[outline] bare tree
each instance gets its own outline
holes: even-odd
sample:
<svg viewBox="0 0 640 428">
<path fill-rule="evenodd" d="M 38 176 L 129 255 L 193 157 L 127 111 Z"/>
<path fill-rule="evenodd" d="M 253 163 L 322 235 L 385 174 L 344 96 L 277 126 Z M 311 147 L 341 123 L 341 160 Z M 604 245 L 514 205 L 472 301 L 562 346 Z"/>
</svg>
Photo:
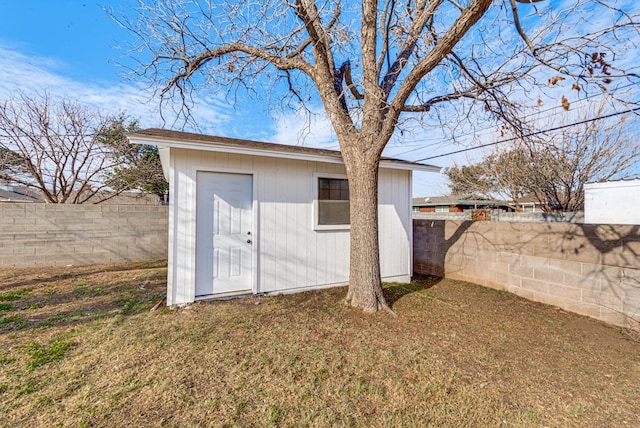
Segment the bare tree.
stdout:
<svg viewBox="0 0 640 428">
<path fill-rule="evenodd" d="M 443 173 L 447 176 L 449 189 L 452 194 L 462 193 L 467 194 L 472 194 L 488 198 L 505 200 L 516 204 L 519 199 L 532 193 L 531 182 L 529 175 L 532 163 L 529 155 L 534 153 L 523 147 L 512 145 L 507 148 L 496 149 L 485 156 L 482 160 L 463 165 L 455 164 L 451 167 L 444 168 Z"/>
<path fill-rule="evenodd" d="M 587 182 L 626 178 L 634 173 L 633 168 L 640 160 L 640 150 L 633 127 L 633 120 L 619 117 L 608 121 L 588 121 L 578 126 L 565 128 L 550 135 L 541 134 L 526 140 L 520 150 L 524 150 L 524 171 L 528 180 L 521 182 L 529 188 L 547 210 L 568 211 L 576 211 L 584 209 L 584 186 Z M 601 107 L 597 112 L 598 116 L 603 112 Z"/>
<path fill-rule="evenodd" d="M 114 18 L 137 35 L 140 68 L 133 71 L 157 88 L 162 102 L 178 98 L 188 115 L 191 90 L 203 87 L 226 88 L 233 97 L 244 87 L 251 96 L 266 84 L 272 85 L 270 92 L 283 94 L 283 102 L 305 106 L 322 103 L 337 136 L 349 181 L 351 219 L 350 274 L 347 301 L 369 312 L 388 307 L 383 296 L 379 265 L 377 189 L 379 160 L 386 145 L 410 114 L 455 128 L 465 118 L 495 117 L 521 129 L 523 125 L 517 114 L 518 103 L 527 101 L 528 91 L 551 73 L 567 77 L 587 93 L 592 84 L 601 89 L 615 79 L 629 78 L 622 65 L 612 64 L 614 51 L 637 35 L 637 14 L 609 6 L 603 1 L 576 0 L 565 10 L 538 10 L 531 0 L 363 0 L 359 2 L 299 0 L 236 1 L 186 0 L 138 1 L 135 16 Z M 611 18 L 598 20 L 597 27 L 579 19 L 598 10 Z"/>
<path fill-rule="evenodd" d="M 48 94 L 33 96 L 22 93 L 0 104 L 0 152 L 7 161 L 0 164 L 0 177 L 4 180 L 40 190 L 48 203 L 68 203 L 101 202 L 104 198 L 97 198 L 101 191 L 110 190 L 109 183 L 104 181 L 104 173 L 114 166 L 106 148 L 100 140 L 99 135 L 110 122 L 109 118 L 102 115 L 88 107 L 69 100 L 54 101 Z M 110 197 L 114 196 L 116 192 L 110 192 Z"/>
<path fill-rule="evenodd" d="M 548 121 L 540 125 L 544 129 L 556 129 L 548 132 L 537 132 L 532 136 L 521 139 L 505 148 L 498 148 L 476 164 L 448 168 L 445 172 L 449 178 L 451 191 L 463 189 L 468 192 L 503 197 L 515 203 L 523 196 L 533 195 L 539 202 L 544 211 L 578 211 L 584 209 L 584 186 L 587 182 L 625 178 L 638 172 L 634 170 L 640 160 L 640 147 L 637 143 L 633 121 L 623 116 L 604 120 L 590 120 L 603 116 L 605 104 L 600 104 L 598 108 L 588 110 L 582 113 L 579 125 L 571 126 L 569 117 L 564 113 L 559 122 Z"/>
</svg>

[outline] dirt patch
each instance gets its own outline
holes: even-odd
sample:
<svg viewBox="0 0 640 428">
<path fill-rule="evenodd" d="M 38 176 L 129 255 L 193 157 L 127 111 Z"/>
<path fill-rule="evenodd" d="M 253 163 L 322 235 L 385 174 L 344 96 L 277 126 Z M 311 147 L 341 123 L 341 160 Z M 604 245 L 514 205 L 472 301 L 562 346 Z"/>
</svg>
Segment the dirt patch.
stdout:
<svg viewBox="0 0 640 428">
<path fill-rule="evenodd" d="M 640 426 L 640 344 L 636 333 L 501 292 L 458 281 L 424 278 L 411 284 L 388 284 L 384 290 L 398 318 L 386 314 L 366 315 L 343 304 L 345 288 L 269 297 L 259 297 L 194 304 L 180 309 L 149 311 L 165 292 L 166 270 L 162 262 L 72 268 L 0 270 L 0 425 L 23 426 L 493 426 Z"/>
</svg>

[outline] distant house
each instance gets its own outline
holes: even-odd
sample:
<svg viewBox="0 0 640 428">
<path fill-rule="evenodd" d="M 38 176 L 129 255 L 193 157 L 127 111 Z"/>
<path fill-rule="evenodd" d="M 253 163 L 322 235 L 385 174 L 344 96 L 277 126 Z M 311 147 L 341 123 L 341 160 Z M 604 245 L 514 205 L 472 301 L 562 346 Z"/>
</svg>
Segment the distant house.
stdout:
<svg viewBox="0 0 640 428">
<path fill-rule="evenodd" d="M 544 205 L 534 193 L 532 193 L 517 199 L 516 204 L 518 211 L 529 212 L 542 212 L 544 211 L 543 207 Z"/>
<path fill-rule="evenodd" d="M 3 181 L 0 181 L 0 202 L 26 203 L 43 202 L 43 200 L 39 197 L 38 193 L 32 190 L 25 187 L 20 186 L 16 186 L 10 185 Z"/>
<path fill-rule="evenodd" d="M 250 294 L 287 292 L 347 284 L 349 273 L 349 187 L 341 153 L 336 151 L 204 135 L 157 129 L 135 131 L 127 136 L 132 143 L 158 145 L 164 173 L 170 185 L 167 305 L 172 306 L 209 298 Z M 379 171 L 379 229 L 381 273 L 386 281 L 409 282 L 412 274 L 412 218 L 410 204 L 413 170 L 438 172 L 441 168 L 383 157 Z"/>
<path fill-rule="evenodd" d="M 556 203 L 550 198 L 543 194 L 537 194 L 533 192 L 517 199 L 515 206 L 518 211 L 537 213 L 543 213 L 560 212 L 562 211 Z M 566 195 L 564 193 L 560 193 L 558 197 L 561 201 L 566 199 Z"/>
<path fill-rule="evenodd" d="M 413 212 L 457 213 L 475 209 L 489 208 L 492 209 L 499 209 L 505 212 L 512 212 L 513 208 L 506 202 L 484 198 L 473 195 L 449 195 L 445 196 L 421 197 L 412 199 Z"/>
<path fill-rule="evenodd" d="M 23 186 L 16 186 L 8 184 L 0 180 L 0 203 L 48 203 L 41 191 Z M 99 193 L 95 198 L 88 201 L 89 204 L 94 203 L 102 199 L 106 199 L 102 204 L 115 205 L 159 205 L 158 196 L 134 191 L 127 191 L 112 198 L 112 193 L 106 192 Z"/>
<path fill-rule="evenodd" d="M 623 180 L 588 183 L 585 186 L 585 205 L 584 209 L 585 219 L 585 223 L 598 224 L 625 224 L 640 225 L 640 179 L 634 179 L 630 180 Z"/>
<path fill-rule="evenodd" d="M 518 211 L 538 213 L 545 212 L 551 212 L 558 211 L 557 207 L 552 203 L 544 195 L 533 193 L 531 193 L 517 199 L 516 207 Z"/>
</svg>

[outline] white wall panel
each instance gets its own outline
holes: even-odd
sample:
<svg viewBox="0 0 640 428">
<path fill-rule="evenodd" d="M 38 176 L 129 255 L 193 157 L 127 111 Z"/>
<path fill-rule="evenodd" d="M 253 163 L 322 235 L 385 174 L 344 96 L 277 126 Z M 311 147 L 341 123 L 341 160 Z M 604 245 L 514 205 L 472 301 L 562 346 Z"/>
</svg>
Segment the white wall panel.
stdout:
<svg viewBox="0 0 640 428">
<path fill-rule="evenodd" d="M 585 223 L 596 224 L 629 224 L 640 225 L 640 179 L 635 180 L 602 182 L 596 183 L 589 183 L 585 185 Z"/>
</svg>

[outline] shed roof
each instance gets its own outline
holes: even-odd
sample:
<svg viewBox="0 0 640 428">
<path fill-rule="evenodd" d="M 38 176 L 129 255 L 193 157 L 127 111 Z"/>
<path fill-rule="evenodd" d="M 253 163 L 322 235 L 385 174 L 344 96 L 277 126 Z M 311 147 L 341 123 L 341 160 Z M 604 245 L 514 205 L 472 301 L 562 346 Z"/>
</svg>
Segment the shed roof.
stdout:
<svg viewBox="0 0 640 428">
<path fill-rule="evenodd" d="M 150 128 L 129 133 L 127 138 L 134 143 L 155 145 L 159 147 L 168 147 L 245 154 L 251 154 L 263 156 L 342 163 L 342 156 L 340 151 L 314 148 L 297 145 L 289 145 L 215 136 L 155 128 Z M 381 166 L 387 168 L 439 172 L 440 167 L 386 157 L 381 157 Z"/>
<path fill-rule="evenodd" d="M 630 178 L 616 180 L 608 180 L 593 182 L 589 182 L 585 184 L 585 189 L 607 188 L 630 187 L 636 187 L 640 186 L 640 177 L 634 177 Z"/>
</svg>

